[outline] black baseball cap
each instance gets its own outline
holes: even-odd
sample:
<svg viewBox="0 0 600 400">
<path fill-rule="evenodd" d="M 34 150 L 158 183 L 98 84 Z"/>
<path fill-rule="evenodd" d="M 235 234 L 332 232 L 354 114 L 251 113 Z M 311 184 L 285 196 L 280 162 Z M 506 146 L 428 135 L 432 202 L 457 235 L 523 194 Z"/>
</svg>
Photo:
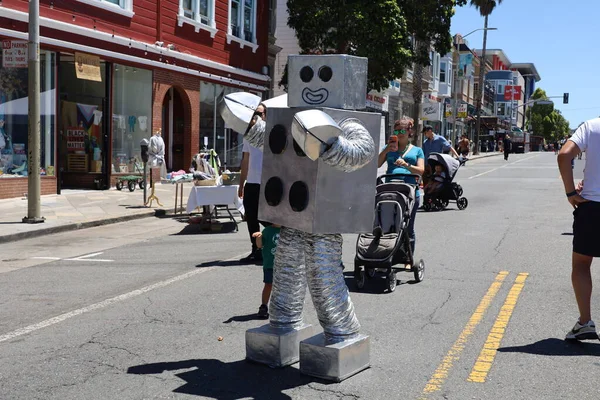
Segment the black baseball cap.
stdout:
<svg viewBox="0 0 600 400">
<path fill-rule="evenodd" d="M 422 131 L 423 133 L 431 130 L 432 131 L 433 131 L 433 127 L 430 125 L 426 125 L 423 127 L 423 131 Z"/>
</svg>

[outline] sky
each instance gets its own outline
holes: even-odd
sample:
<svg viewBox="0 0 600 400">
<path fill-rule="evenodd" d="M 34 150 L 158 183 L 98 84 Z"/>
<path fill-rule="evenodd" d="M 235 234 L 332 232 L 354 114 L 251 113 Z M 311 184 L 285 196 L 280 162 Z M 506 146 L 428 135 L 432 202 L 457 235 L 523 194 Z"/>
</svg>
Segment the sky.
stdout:
<svg viewBox="0 0 600 400">
<path fill-rule="evenodd" d="M 600 52 L 598 46 L 600 35 L 600 0 L 577 0 L 569 2 L 554 0 L 504 0 L 494 11 L 489 18 L 488 26 L 499 29 L 495 31 L 488 31 L 487 49 L 502 49 L 512 63 L 534 62 L 541 79 L 535 86 L 545 90 L 548 96 L 561 96 L 553 100 L 557 109 L 561 110 L 571 127 L 575 128 L 583 121 L 600 116 Z M 484 20 L 475 8 L 468 5 L 456 9 L 456 13 L 452 20 L 451 30 L 453 35 L 459 33 L 463 35 L 484 26 Z M 482 49 L 483 31 L 479 31 L 470 35 L 466 40 L 472 49 Z M 562 95 L 566 92 L 570 93 L 569 104 L 563 104 Z"/>
</svg>

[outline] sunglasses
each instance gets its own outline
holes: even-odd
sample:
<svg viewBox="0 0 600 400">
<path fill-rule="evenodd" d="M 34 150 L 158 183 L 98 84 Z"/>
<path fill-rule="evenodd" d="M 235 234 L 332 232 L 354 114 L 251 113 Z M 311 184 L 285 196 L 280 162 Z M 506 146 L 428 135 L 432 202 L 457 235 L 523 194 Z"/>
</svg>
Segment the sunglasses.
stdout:
<svg viewBox="0 0 600 400">
<path fill-rule="evenodd" d="M 404 129 L 400 130 L 394 130 L 394 135 L 403 135 L 408 133 L 408 130 L 410 130 L 410 128 L 407 130 Z"/>
</svg>

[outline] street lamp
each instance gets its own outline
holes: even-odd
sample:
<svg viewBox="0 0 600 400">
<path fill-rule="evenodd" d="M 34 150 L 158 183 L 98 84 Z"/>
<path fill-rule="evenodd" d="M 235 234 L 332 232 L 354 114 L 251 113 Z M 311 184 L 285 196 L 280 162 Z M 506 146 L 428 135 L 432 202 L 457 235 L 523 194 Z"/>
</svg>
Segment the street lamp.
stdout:
<svg viewBox="0 0 600 400">
<path fill-rule="evenodd" d="M 455 42 L 454 47 L 458 56 L 458 60 L 454 69 L 454 93 L 453 108 L 452 112 L 453 116 L 453 126 L 451 138 L 452 143 L 454 143 L 456 139 L 457 135 L 457 126 L 456 122 L 457 118 L 458 92 L 458 83 L 459 79 L 458 74 L 458 68 L 460 65 L 460 61 L 459 44 Z M 461 35 L 463 39 L 476 32 L 481 31 L 498 30 L 498 28 L 478 28 L 464 35 Z"/>
<path fill-rule="evenodd" d="M 481 58 L 480 67 L 479 84 L 479 88 L 477 102 L 477 116 L 475 138 L 475 145 L 474 154 L 479 154 L 479 137 L 481 125 L 481 111 L 483 98 L 484 84 L 484 78 L 485 64 L 486 54 L 487 34 L 487 30 L 491 29 L 487 27 L 488 19 L 486 16 L 485 20 L 483 44 Z"/>
</svg>

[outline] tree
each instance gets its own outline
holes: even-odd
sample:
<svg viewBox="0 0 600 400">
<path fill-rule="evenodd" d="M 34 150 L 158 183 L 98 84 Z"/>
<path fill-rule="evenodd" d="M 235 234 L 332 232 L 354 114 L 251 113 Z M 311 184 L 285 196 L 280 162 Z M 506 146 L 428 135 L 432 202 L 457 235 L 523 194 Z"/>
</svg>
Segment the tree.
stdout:
<svg viewBox="0 0 600 400">
<path fill-rule="evenodd" d="M 389 81 L 401 76 L 410 64 L 411 58 L 410 44 L 405 21 L 395 0 L 321 0 L 317 2 L 310 0 L 288 0 L 288 25 L 295 30 L 298 41 L 303 54 L 348 54 L 369 58 L 368 75 L 368 90 L 381 90 L 389 87 Z M 287 76 L 284 76 L 280 85 L 287 86 Z"/>
<path fill-rule="evenodd" d="M 565 119 L 560 110 L 555 110 L 553 104 L 542 104 L 534 103 L 534 105 L 527 110 L 527 118 L 531 126 L 534 135 L 543 136 L 545 140 L 550 141 L 560 140 L 566 136 L 570 130 L 570 123 Z M 531 100 L 537 100 L 548 101 L 549 99 L 545 91 L 538 87 L 531 97 Z"/>
<path fill-rule="evenodd" d="M 487 33 L 488 25 L 488 18 L 491 14 L 497 5 L 501 4 L 503 0 L 470 0 L 470 5 L 476 7 L 484 19 L 484 33 L 480 67 L 479 84 L 477 94 L 477 117 L 475 137 L 475 148 L 474 153 L 478 155 L 479 149 L 479 138 L 481 126 L 481 112 L 484 84 L 484 76 L 486 60 Z"/>
<path fill-rule="evenodd" d="M 468 0 L 398 0 L 398 4 L 407 22 L 407 30 L 413 36 L 411 51 L 414 65 L 413 84 L 413 100 L 415 105 L 413 115 L 415 122 L 415 127 L 418 128 L 420 117 L 420 108 L 423 96 L 423 77 L 425 67 L 430 66 L 430 47 L 443 56 L 452 49 L 452 39 L 450 31 L 451 19 L 454 14 L 455 7 L 465 5 Z M 416 143 L 421 143 L 420 132 L 417 128 L 415 139 Z"/>
</svg>

